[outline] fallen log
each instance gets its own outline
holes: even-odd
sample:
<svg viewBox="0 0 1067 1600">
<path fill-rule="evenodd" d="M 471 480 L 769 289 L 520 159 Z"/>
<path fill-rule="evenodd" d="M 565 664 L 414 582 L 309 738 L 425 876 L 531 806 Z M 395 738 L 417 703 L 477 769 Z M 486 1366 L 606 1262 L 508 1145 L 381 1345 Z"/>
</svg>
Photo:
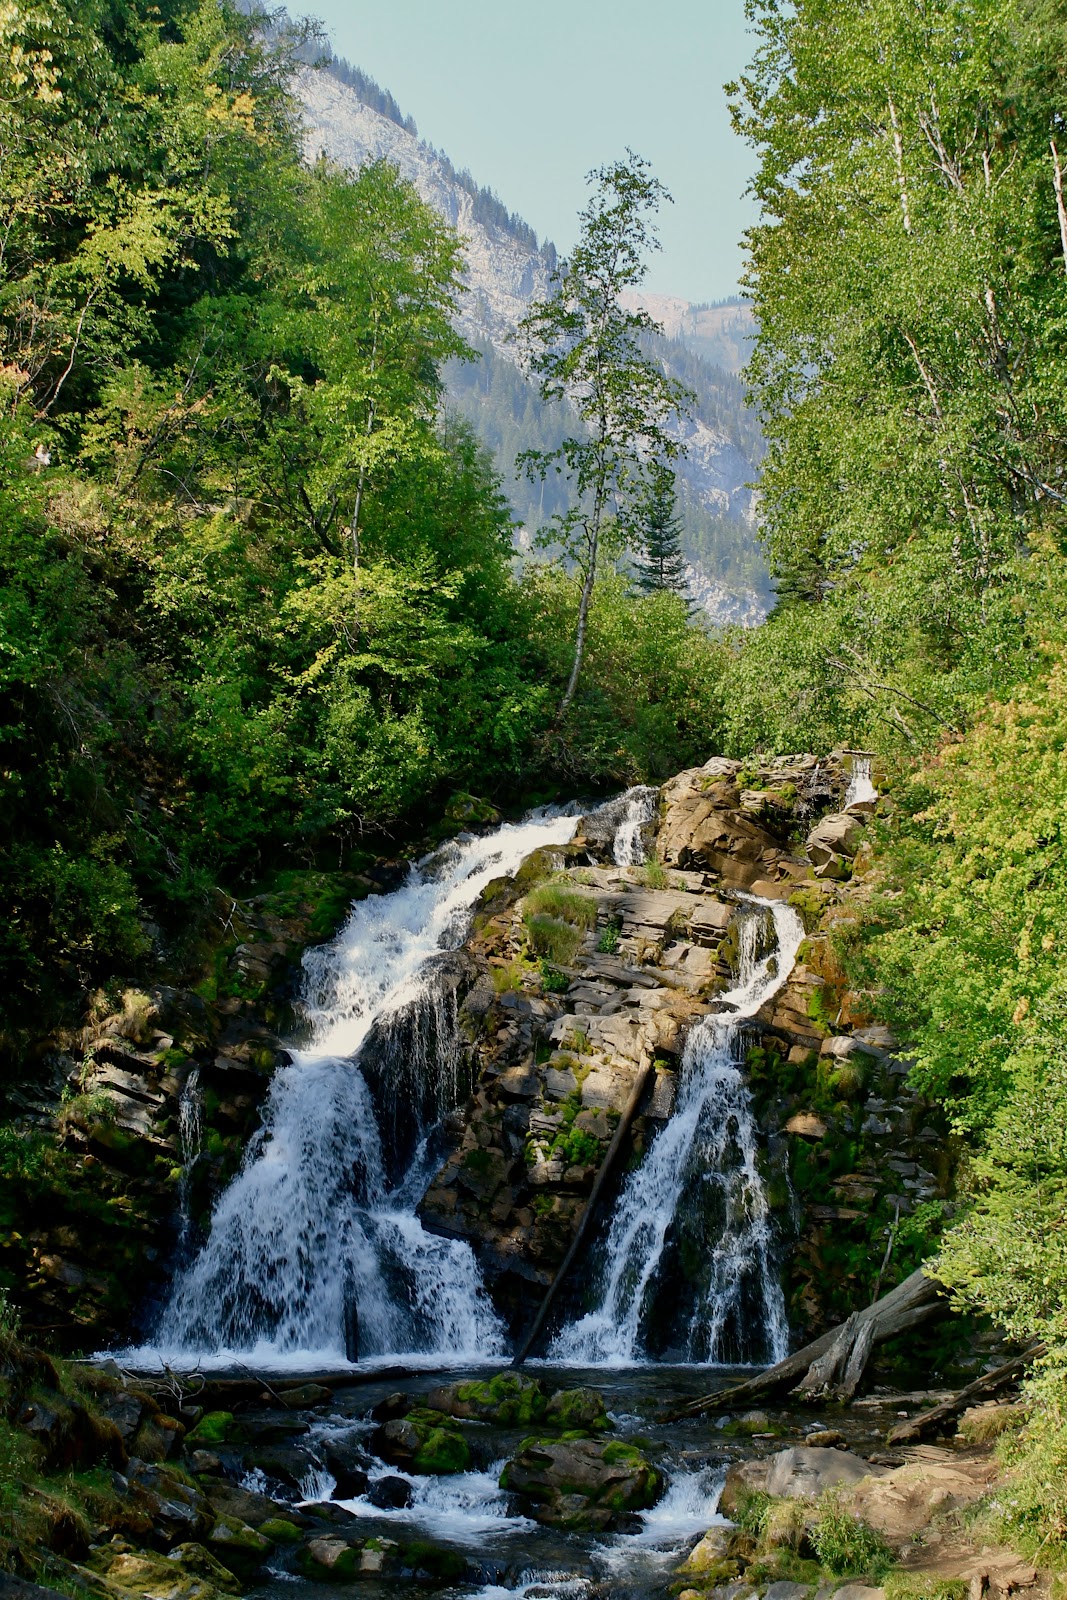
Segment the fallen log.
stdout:
<svg viewBox="0 0 1067 1600">
<path fill-rule="evenodd" d="M 651 1060 L 639 1071 L 615 1132 L 601 1165 L 570 1246 L 548 1289 L 525 1339 L 511 1363 L 513 1369 L 523 1365 L 540 1335 L 550 1310 L 585 1240 L 603 1189 L 614 1169 L 637 1110 L 655 1070 Z"/>
<path fill-rule="evenodd" d="M 854 1395 L 872 1347 L 918 1326 L 947 1309 L 947 1302 L 939 1285 L 919 1268 L 882 1298 L 790 1356 L 746 1381 L 698 1398 L 664 1419 L 670 1421 L 701 1414 L 710 1409 L 747 1402 L 818 1380 L 812 1368 L 836 1346 L 840 1346 L 833 1370 L 845 1369 L 845 1384 L 851 1383 Z M 850 1357 L 862 1355 L 862 1365 Z"/>
<path fill-rule="evenodd" d="M 915 1443 L 943 1431 L 945 1424 L 955 1419 L 974 1401 L 990 1397 L 1017 1379 L 1026 1367 L 1044 1352 L 1045 1344 L 1038 1342 L 996 1368 L 975 1380 L 950 1399 L 893 1427 L 887 1435 L 887 1444 L 894 1445 Z"/>
</svg>

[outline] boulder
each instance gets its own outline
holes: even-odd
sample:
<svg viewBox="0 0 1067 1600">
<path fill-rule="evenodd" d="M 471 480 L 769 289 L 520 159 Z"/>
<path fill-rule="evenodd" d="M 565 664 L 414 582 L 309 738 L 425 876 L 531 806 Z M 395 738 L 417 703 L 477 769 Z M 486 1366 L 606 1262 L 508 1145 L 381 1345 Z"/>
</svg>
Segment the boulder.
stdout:
<svg viewBox="0 0 1067 1600">
<path fill-rule="evenodd" d="M 209 1552 L 241 1580 L 250 1579 L 263 1564 L 273 1549 L 271 1541 L 261 1533 L 250 1526 L 233 1519 L 219 1518 L 210 1532 L 207 1541 Z"/>
<path fill-rule="evenodd" d="M 529 1427 L 544 1416 L 548 1402 L 539 1381 L 516 1372 L 503 1372 L 488 1380 L 452 1384 L 432 1390 L 427 1397 L 427 1407 L 455 1418 L 479 1420 L 501 1426 Z"/>
<path fill-rule="evenodd" d="M 608 1529 L 618 1525 L 624 1515 L 653 1505 L 663 1490 L 662 1479 L 638 1447 L 620 1441 L 535 1439 L 526 1441 L 517 1456 L 506 1462 L 499 1485 L 519 1498 L 528 1514 L 539 1522 L 572 1529 Z"/>
<path fill-rule="evenodd" d="M 875 1466 L 848 1451 L 800 1446 L 784 1450 L 771 1457 L 767 1465 L 766 1492 L 775 1498 L 816 1498 L 831 1487 L 842 1486 L 851 1487 L 867 1477 L 884 1475 L 886 1469 Z"/>
<path fill-rule="evenodd" d="M 808 834 L 806 846 L 816 877 L 826 879 L 847 877 L 850 861 L 855 855 L 863 834 L 862 821 L 853 813 L 841 812 L 824 817 Z"/>
<path fill-rule="evenodd" d="M 370 1448 L 382 1459 L 407 1471 L 418 1474 L 447 1475 L 467 1471 L 471 1464 L 471 1454 L 466 1440 L 458 1430 L 448 1427 L 449 1418 L 440 1411 L 418 1408 L 403 1418 L 387 1421 L 372 1434 Z"/>
<path fill-rule="evenodd" d="M 374 1481 L 369 1487 L 366 1497 L 371 1504 L 380 1509 L 389 1510 L 399 1510 L 406 1509 L 412 1504 L 413 1496 L 412 1486 L 406 1479 L 396 1476 L 385 1476 Z"/>
<path fill-rule="evenodd" d="M 607 1415 L 602 1394 L 590 1386 L 557 1391 L 549 1400 L 545 1414 L 545 1421 L 565 1431 L 601 1432 L 610 1429 L 612 1425 Z"/>
</svg>

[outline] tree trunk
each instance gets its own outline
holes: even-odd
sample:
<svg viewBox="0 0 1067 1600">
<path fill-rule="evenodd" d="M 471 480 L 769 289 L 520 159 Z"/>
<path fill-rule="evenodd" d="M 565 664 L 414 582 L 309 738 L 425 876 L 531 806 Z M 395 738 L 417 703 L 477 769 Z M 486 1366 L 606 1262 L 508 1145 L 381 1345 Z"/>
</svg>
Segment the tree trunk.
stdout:
<svg viewBox="0 0 1067 1600">
<path fill-rule="evenodd" d="M 594 513 L 595 519 L 589 539 L 587 564 L 580 602 L 573 664 L 568 683 L 556 717 L 557 725 L 562 722 L 573 700 L 576 690 L 584 653 L 589 609 L 595 580 L 599 529 L 599 513 Z"/>
<path fill-rule="evenodd" d="M 549 1311 L 584 1242 L 598 1205 L 603 1188 L 614 1170 L 621 1150 L 650 1079 L 654 1076 L 654 1066 L 650 1061 L 638 1074 L 612 1140 L 601 1165 L 571 1244 L 549 1287 L 527 1335 L 511 1365 L 516 1368 L 524 1364 L 541 1332 Z"/>
<path fill-rule="evenodd" d="M 861 1336 L 867 1346 L 863 1365 L 871 1348 L 944 1312 L 948 1308 L 940 1286 L 919 1268 L 894 1289 L 874 1304 L 855 1314 L 854 1328 L 857 1344 Z M 789 1390 L 806 1378 L 815 1362 L 826 1354 L 842 1336 L 847 1323 L 831 1330 L 799 1351 L 753 1378 L 732 1387 L 701 1397 L 663 1420 L 670 1421 Z M 851 1359 L 845 1369 L 845 1383 L 850 1379 Z M 855 1374 L 856 1386 L 862 1374 Z M 863 1331 L 870 1326 L 869 1336 Z"/>
<path fill-rule="evenodd" d="M 1067 207 L 1065 209 L 1062 168 L 1056 140 L 1053 136 L 1050 140 L 1050 146 L 1053 162 L 1053 176 L 1062 252 L 1064 259 L 1064 269 L 1067 273 Z"/>
<path fill-rule="evenodd" d="M 886 1437 L 889 1445 L 919 1442 L 923 1438 L 942 1431 L 943 1425 L 952 1420 L 966 1409 L 972 1401 L 989 1397 L 1015 1380 L 1029 1364 L 1044 1352 L 1045 1345 L 1037 1343 L 990 1372 L 982 1375 L 949 1400 L 894 1427 Z"/>
</svg>

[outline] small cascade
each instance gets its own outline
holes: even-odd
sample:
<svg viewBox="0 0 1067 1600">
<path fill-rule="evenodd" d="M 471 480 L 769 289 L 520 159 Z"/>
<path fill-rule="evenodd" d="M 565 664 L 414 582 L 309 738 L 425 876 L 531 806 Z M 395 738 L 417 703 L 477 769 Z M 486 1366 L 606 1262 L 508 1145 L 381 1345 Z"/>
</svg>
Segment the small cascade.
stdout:
<svg viewBox="0 0 1067 1600">
<path fill-rule="evenodd" d="M 640 786 L 629 789 L 616 804 L 622 809 L 615 835 L 613 853 L 615 863 L 620 866 L 643 865 L 646 859 L 642 831 L 654 817 L 658 789 L 651 787 Z"/>
<path fill-rule="evenodd" d="M 737 984 L 720 1000 L 729 1010 L 705 1018 L 690 1032 L 683 1055 L 677 1109 L 623 1188 L 602 1253 L 597 1307 L 560 1332 L 550 1350 L 550 1359 L 581 1365 L 633 1363 L 648 1356 L 651 1331 L 677 1358 L 701 1362 L 782 1358 L 788 1349 L 788 1328 L 783 1297 L 774 1267 L 770 1210 L 757 1165 L 756 1129 L 739 1061 L 742 1026 L 785 984 L 803 937 L 802 923 L 793 908 L 748 897 L 740 919 Z M 773 944 L 767 952 L 768 919 L 773 927 Z"/>
<path fill-rule="evenodd" d="M 843 806 L 844 811 L 855 805 L 869 805 L 878 799 L 878 793 L 871 779 L 872 761 L 870 757 L 856 756 L 853 761 L 852 773 Z"/>
<path fill-rule="evenodd" d="M 178 1194 L 179 1216 L 179 1234 L 178 1243 L 179 1257 L 185 1256 L 192 1228 L 191 1207 L 191 1191 L 193 1170 L 201 1151 L 203 1132 L 203 1094 L 200 1085 L 200 1068 L 194 1065 L 187 1077 L 179 1095 L 178 1106 L 178 1120 L 182 1167 Z"/>
<path fill-rule="evenodd" d="M 356 904 L 338 937 L 304 956 L 303 1007 L 310 1038 L 274 1076 L 259 1132 L 248 1146 L 242 1168 L 216 1204 L 207 1241 L 194 1260 L 180 1269 L 161 1320 L 157 1347 L 137 1354 L 199 1360 L 255 1359 L 258 1365 L 335 1363 L 397 1354 L 482 1359 L 504 1354 L 504 1331 L 486 1295 L 469 1245 L 427 1234 L 414 1212 L 433 1162 L 432 1128 L 462 1095 L 455 1021 L 455 986 L 441 966 L 465 936 L 471 908 L 491 880 L 514 871 L 536 848 L 569 842 L 577 824 L 577 807 L 572 815 L 541 815 L 483 837 L 458 840 L 412 868 L 400 889 Z"/>
</svg>

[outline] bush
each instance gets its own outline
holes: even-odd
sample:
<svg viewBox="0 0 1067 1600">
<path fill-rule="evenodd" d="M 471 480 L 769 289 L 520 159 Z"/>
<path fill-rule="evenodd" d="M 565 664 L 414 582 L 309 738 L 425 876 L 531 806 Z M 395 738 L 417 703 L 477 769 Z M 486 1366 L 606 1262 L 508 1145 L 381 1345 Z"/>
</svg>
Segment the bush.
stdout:
<svg viewBox="0 0 1067 1600">
<path fill-rule="evenodd" d="M 881 1534 L 846 1510 L 837 1495 L 830 1491 L 820 1502 L 816 1519 L 809 1537 L 822 1565 L 835 1576 L 864 1576 L 879 1580 L 889 1568 L 893 1558 L 890 1548 Z"/>
<path fill-rule="evenodd" d="M 568 966 L 573 959 L 582 940 L 582 930 L 571 923 L 527 912 L 523 919 L 530 948 L 537 955 L 545 957 L 556 966 Z"/>
<path fill-rule="evenodd" d="M 531 891 L 525 898 L 525 911 L 531 915 L 542 915 L 567 922 L 584 930 L 594 927 L 597 919 L 597 906 L 594 898 L 557 883 L 546 883 Z"/>
</svg>

